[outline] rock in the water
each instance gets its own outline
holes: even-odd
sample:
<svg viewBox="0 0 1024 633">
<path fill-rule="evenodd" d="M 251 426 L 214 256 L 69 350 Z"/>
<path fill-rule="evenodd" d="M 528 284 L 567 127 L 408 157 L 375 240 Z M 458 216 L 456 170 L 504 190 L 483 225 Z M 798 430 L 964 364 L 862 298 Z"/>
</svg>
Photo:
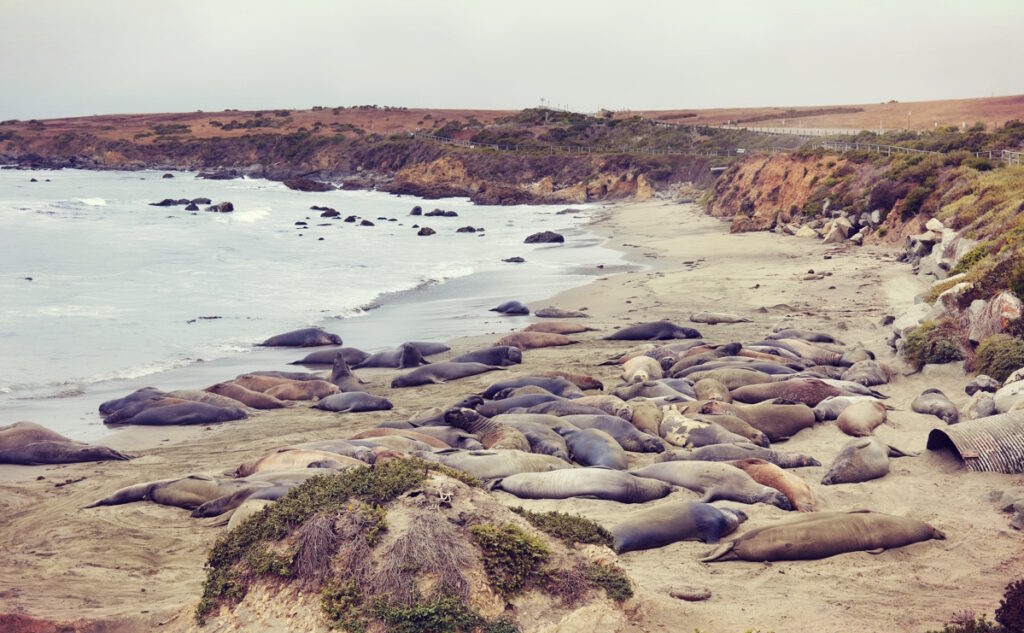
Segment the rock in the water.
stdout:
<svg viewBox="0 0 1024 633">
<path fill-rule="evenodd" d="M 210 198 L 202 197 L 198 197 L 200 198 L 195 198 L 190 201 L 192 204 L 201 205 L 206 205 L 211 204 L 212 200 Z"/>
<path fill-rule="evenodd" d="M 199 209 L 198 205 L 190 202 L 185 208 L 186 211 L 198 211 Z"/>
<path fill-rule="evenodd" d="M 174 178 L 174 175 L 171 173 L 164 173 L 162 176 L 163 179 L 170 179 Z"/>
<path fill-rule="evenodd" d="M 340 213 L 333 209 L 325 209 L 320 215 L 320 217 L 325 218 L 336 218 L 340 217 Z"/>
<path fill-rule="evenodd" d="M 436 234 L 436 231 L 429 227 L 421 227 L 416 235 L 421 236 L 428 236 Z"/>
<path fill-rule="evenodd" d="M 478 230 L 475 227 L 471 226 L 464 226 L 466 227 L 461 227 L 455 232 L 460 233 L 474 233 Z"/>
<path fill-rule="evenodd" d="M 205 210 L 209 212 L 215 212 L 226 213 L 233 212 L 234 210 L 233 204 L 230 202 L 223 202 L 216 205 L 209 206 Z"/>
<path fill-rule="evenodd" d="M 344 219 L 344 222 L 351 223 L 355 223 L 357 219 L 358 218 L 354 215 L 350 215 Z"/>
<path fill-rule="evenodd" d="M 454 211 L 438 209 L 435 209 L 431 211 L 424 214 L 423 213 L 424 217 L 456 217 L 459 215 Z"/>
<path fill-rule="evenodd" d="M 517 256 L 508 258 L 502 260 L 503 262 L 512 263 L 525 263 L 526 260 L 524 258 Z"/>
<path fill-rule="evenodd" d="M 564 237 L 560 234 L 550 231 L 545 231 L 533 234 L 527 237 L 523 242 L 528 244 L 535 243 L 564 243 Z"/>
<path fill-rule="evenodd" d="M 369 220 L 364 219 L 360 222 L 360 226 L 376 226 L 373 222 Z"/>
<path fill-rule="evenodd" d="M 334 190 L 335 186 L 331 184 L 307 178 L 293 178 L 283 181 L 283 184 L 290 189 L 307 192 L 322 192 Z"/>
<path fill-rule="evenodd" d="M 422 208 L 418 205 L 413 207 L 409 215 L 414 216 L 421 216 L 422 214 Z"/>
</svg>

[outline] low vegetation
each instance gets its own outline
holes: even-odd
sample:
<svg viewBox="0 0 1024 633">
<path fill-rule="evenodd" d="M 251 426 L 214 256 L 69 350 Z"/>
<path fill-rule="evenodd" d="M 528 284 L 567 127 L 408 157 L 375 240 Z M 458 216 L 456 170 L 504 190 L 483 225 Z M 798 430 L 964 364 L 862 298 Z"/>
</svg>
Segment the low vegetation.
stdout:
<svg viewBox="0 0 1024 633">
<path fill-rule="evenodd" d="M 1024 341 L 1011 335 L 1002 333 L 990 336 L 981 341 L 976 352 L 976 368 L 979 373 L 986 374 L 999 381 L 1005 380 L 1010 374 L 1024 366 Z"/>
<path fill-rule="evenodd" d="M 1024 578 L 1008 584 L 999 605 L 995 612 L 995 622 L 988 620 L 985 614 L 978 616 L 973 611 L 962 611 L 957 613 L 938 631 L 932 631 L 928 633 L 1024 633 Z"/>
<path fill-rule="evenodd" d="M 906 338 L 903 356 L 907 363 L 918 369 L 927 364 L 941 364 L 965 359 L 963 348 L 959 340 L 960 334 L 956 324 L 949 320 L 925 321 L 909 332 Z"/>
<path fill-rule="evenodd" d="M 579 543 L 612 546 L 614 541 L 610 532 L 595 522 L 577 515 L 571 515 L 555 511 L 539 513 L 530 511 L 520 507 L 509 508 L 515 513 L 523 517 L 538 529 L 570 545 Z"/>
</svg>

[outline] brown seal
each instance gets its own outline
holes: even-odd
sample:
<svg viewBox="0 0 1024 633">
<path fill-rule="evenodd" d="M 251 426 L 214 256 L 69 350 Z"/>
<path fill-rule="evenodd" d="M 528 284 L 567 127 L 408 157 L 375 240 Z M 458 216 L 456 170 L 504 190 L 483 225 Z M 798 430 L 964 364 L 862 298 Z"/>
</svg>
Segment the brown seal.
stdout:
<svg viewBox="0 0 1024 633">
<path fill-rule="evenodd" d="M 697 397 L 700 400 L 711 400 L 732 403 L 732 398 L 728 388 L 723 384 L 713 378 L 702 378 L 695 383 L 693 387 Z"/>
<path fill-rule="evenodd" d="M 800 403 L 786 403 L 764 402 L 753 405 L 730 404 L 712 401 L 704 404 L 699 411 L 708 415 L 725 414 L 735 415 L 746 421 L 753 427 L 761 431 L 773 442 L 787 439 L 803 429 L 812 427 L 817 421 L 812 408 Z"/>
<path fill-rule="evenodd" d="M 870 400 L 860 400 L 846 407 L 839 415 L 836 421 L 838 428 L 845 434 L 856 437 L 871 435 L 876 427 L 884 423 L 887 415 L 885 406 L 881 402 Z"/>
<path fill-rule="evenodd" d="M 553 377 L 561 377 L 571 382 L 581 389 L 588 390 L 594 389 L 599 390 L 603 390 L 604 386 L 602 382 L 589 375 L 577 374 L 559 370 L 553 370 L 551 371 L 541 372 L 540 376 Z"/>
<path fill-rule="evenodd" d="M 515 449 L 527 452 L 531 450 L 529 440 L 518 429 L 493 419 L 485 418 L 472 409 L 462 408 L 455 408 L 446 412 L 444 418 L 446 423 L 453 427 L 461 429 L 478 437 L 482 445 L 488 449 Z"/>
<path fill-rule="evenodd" d="M 508 346 L 517 347 L 522 350 L 548 347 L 569 345 L 576 342 L 564 335 L 555 333 L 539 332 L 515 332 L 502 338 L 495 342 L 494 346 Z"/>
<path fill-rule="evenodd" d="M 329 382 L 321 380 L 314 380 L 310 381 L 296 381 L 289 384 L 281 384 L 266 390 L 265 394 L 279 399 L 288 401 L 311 400 L 323 398 L 329 395 L 340 393 L 340 389 L 335 385 Z"/>
<path fill-rule="evenodd" d="M 779 398 L 796 402 L 801 402 L 811 407 L 815 406 L 825 398 L 847 394 L 843 391 L 820 380 L 810 378 L 796 378 L 775 382 L 749 385 L 732 390 L 732 397 L 737 401 L 751 404 Z"/>
<path fill-rule="evenodd" d="M 32 465 L 114 460 L 128 460 L 129 456 L 104 446 L 94 446 L 74 441 L 42 426 L 31 422 L 22 421 L 6 426 L 0 427 L 0 463 Z"/>
<path fill-rule="evenodd" d="M 365 463 L 357 459 L 326 451 L 311 449 L 295 449 L 287 448 L 273 451 L 253 461 L 241 464 L 232 474 L 233 477 L 246 477 L 255 473 L 260 472 L 301 469 L 308 468 L 315 464 L 320 465 L 328 464 L 333 468 L 341 468 L 355 466 L 365 466 Z"/>
<path fill-rule="evenodd" d="M 233 382 L 226 382 L 216 384 L 206 388 L 208 392 L 230 398 L 254 409 L 276 409 L 286 407 L 286 403 L 278 399 L 260 392 L 246 388 Z"/>
<path fill-rule="evenodd" d="M 350 437 L 347 439 L 354 440 L 383 437 L 386 436 L 398 436 L 424 443 L 435 449 L 447 449 L 451 448 L 448 444 L 437 438 L 411 430 L 404 429 L 383 428 L 379 427 L 366 430 Z"/>
<path fill-rule="evenodd" d="M 562 334 L 565 335 L 591 331 L 595 329 L 587 326 L 576 323 L 557 321 L 548 321 L 546 322 L 534 323 L 521 330 L 525 332 L 542 332 Z"/>
<path fill-rule="evenodd" d="M 663 377 L 663 370 L 660 363 L 656 360 L 646 355 L 641 355 L 630 359 L 623 364 L 623 370 L 621 376 L 622 380 L 627 383 L 643 383 L 652 380 L 656 380 Z"/>
<path fill-rule="evenodd" d="M 812 512 L 816 510 L 816 501 L 813 493 L 808 484 L 795 475 L 770 462 L 756 458 L 746 459 L 726 462 L 744 471 L 760 484 L 776 489 L 788 498 L 796 510 L 803 512 Z"/>
<path fill-rule="evenodd" d="M 235 378 L 232 382 L 253 391 L 264 393 L 273 387 L 284 384 L 289 384 L 295 382 L 294 380 L 277 376 L 271 376 L 251 374 L 242 374 Z"/>
</svg>

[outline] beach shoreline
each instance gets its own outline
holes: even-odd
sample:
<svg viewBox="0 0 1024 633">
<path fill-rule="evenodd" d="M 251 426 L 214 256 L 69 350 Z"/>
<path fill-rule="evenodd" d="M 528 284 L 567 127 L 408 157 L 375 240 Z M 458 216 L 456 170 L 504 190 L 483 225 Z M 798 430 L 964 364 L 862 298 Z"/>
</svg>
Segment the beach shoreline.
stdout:
<svg viewBox="0 0 1024 633">
<path fill-rule="evenodd" d="M 1007 582 L 1015 578 L 1024 562 L 1019 539 L 988 495 L 1015 483 L 1011 475 L 967 472 L 953 455 L 923 450 L 928 431 L 945 423 L 910 411 L 908 402 L 926 387 L 939 387 L 962 406 L 964 375 L 960 365 L 936 366 L 908 377 L 886 344 L 882 318 L 908 308 L 924 284 L 882 247 L 855 248 L 769 233 L 729 234 L 728 225 L 693 206 L 654 200 L 619 204 L 599 212 L 591 229 L 610 238 L 606 245 L 624 252 L 637 269 L 605 276 L 547 299 L 528 302 L 531 307 L 587 308 L 590 318 L 581 320 L 598 331 L 574 336 L 575 345 L 526 351 L 522 365 L 445 384 L 397 390 L 385 387 L 398 370 L 359 370 L 371 391 L 394 401 L 393 411 L 338 416 L 301 407 L 257 414 L 249 421 L 186 429 L 136 428 L 116 438 L 115 448 L 152 445 L 132 461 L 38 467 L 0 467 L 0 594 L 8 611 L 54 620 L 102 622 L 107 630 L 135 630 L 169 622 L 162 630 L 192 630 L 191 611 L 200 595 L 206 552 L 221 530 L 189 517 L 185 510 L 146 503 L 82 510 L 83 506 L 125 485 L 194 473 L 219 473 L 281 445 L 347 435 L 389 420 L 409 419 L 431 409 L 445 407 L 501 378 L 556 369 L 593 375 L 612 388 L 620 368 L 599 363 L 631 345 L 601 339 L 622 325 L 664 319 L 696 327 L 708 341 L 758 341 L 781 319 L 791 319 L 803 328 L 833 332 L 849 345 L 862 344 L 896 369 L 893 382 L 880 388 L 891 397 L 890 423 L 875 432 L 883 441 L 921 455 L 896 461 L 887 477 L 862 484 L 823 486 L 817 484 L 846 438 L 833 424 L 818 424 L 777 447 L 816 456 L 823 465 L 794 471 L 815 490 L 823 510 L 869 509 L 918 518 L 945 532 L 948 540 L 922 543 L 876 555 L 858 553 L 797 563 L 698 563 L 710 547 L 690 541 L 618 557 L 637 587 L 628 630 L 778 631 L 923 630 L 940 627 L 959 608 L 992 613 Z M 501 503 L 580 514 L 609 526 L 622 519 L 622 503 L 585 499 L 527 501 L 495 491 Z M 709 325 L 688 323 L 688 314 L 704 310 L 730 312 L 753 319 L 747 323 Z M 751 519 L 739 532 L 784 518 L 787 513 L 762 504 L 745 508 Z M 686 603 L 668 596 L 671 590 L 689 586 L 708 587 L 713 597 L 704 603 Z M 452 340 L 452 355 L 490 345 L 498 337 L 493 333 Z M 665 499 L 689 499 L 693 495 L 683 489 Z M 632 468 L 650 456 L 630 454 Z"/>
</svg>

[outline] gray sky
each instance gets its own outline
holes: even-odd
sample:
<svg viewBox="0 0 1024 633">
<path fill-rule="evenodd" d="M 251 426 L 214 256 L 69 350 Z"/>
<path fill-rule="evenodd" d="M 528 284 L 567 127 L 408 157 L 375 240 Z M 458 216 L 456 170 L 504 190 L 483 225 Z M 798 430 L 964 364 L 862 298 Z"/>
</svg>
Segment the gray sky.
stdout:
<svg viewBox="0 0 1024 633">
<path fill-rule="evenodd" d="M 772 105 L 814 105 L 939 99 L 1024 93 L 1021 39 L 1024 28 L 1024 0 L 634 0 L 615 2 L 607 0 L 367 0 L 338 2 L 287 0 L 0 0 L 0 119 L 119 113 L 375 104 L 426 107 L 524 108 L 537 105 L 541 97 L 583 112 L 600 108 L 663 109 Z"/>
</svg>

